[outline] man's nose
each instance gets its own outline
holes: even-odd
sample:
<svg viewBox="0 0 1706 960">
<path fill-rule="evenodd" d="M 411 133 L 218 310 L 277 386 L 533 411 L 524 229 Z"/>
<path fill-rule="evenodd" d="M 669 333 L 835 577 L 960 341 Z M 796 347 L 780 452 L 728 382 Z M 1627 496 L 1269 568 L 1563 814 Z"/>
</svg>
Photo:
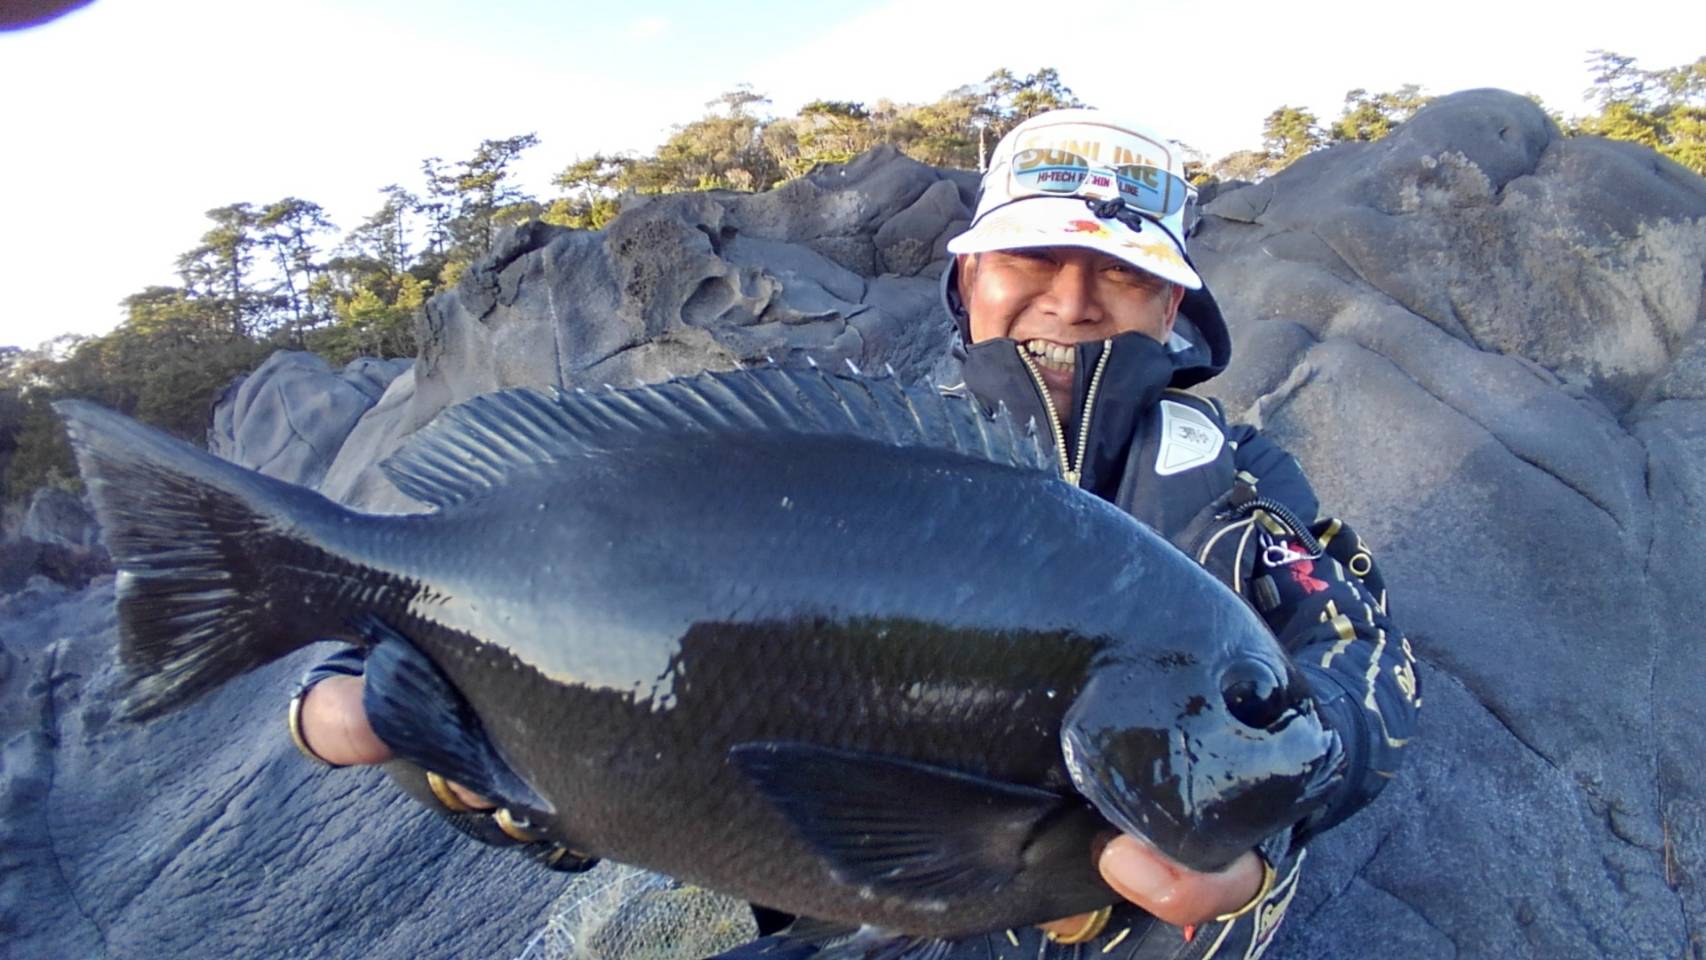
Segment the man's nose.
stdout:
<svg viewBox="0 0 1706 960">
<path fill-rule="evenodd" d="M 1095 274 L 1089 265 L 1076 259 L 1069 259 L 1059 265 L 1054 275 L 1050 290 L 1052 304 L 1058 317 L 1070 323 L 1096 322 L 1100 320 L 1100 309 L 1094 287 Z"/>
</svg>

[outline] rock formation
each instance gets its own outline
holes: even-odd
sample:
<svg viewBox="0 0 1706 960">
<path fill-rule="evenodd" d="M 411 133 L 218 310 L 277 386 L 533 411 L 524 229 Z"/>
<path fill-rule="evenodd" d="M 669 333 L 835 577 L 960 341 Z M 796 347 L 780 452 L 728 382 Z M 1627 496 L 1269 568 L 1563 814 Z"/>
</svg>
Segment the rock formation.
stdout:
<svg viewBox="0 0 1706 960">
<path fill-rule="evenodd" d="M 1219 191 L 1192 246 L 1234 329 L 1233 367 L 1203 388 L 1297 454 L 1330 510 L 1352 520 L 1383 562 L 1395 612 L 1421 655 L 1425 722 L 1405 768 L 1378 803 L 1319 840 L 1287 926 L 1269 956 L 1706 956 L 1706 714 L 1699 688 L 1706 671 L 1706 337 L 1706 182 L 1642 147 L 1562 135 L 1527 99 L 1490 90 L 1443 97 L 1383 141 L 1325 149 L 1264 182 Z M 112 629 L 109 580 L 78 594 L 40 581 L 0 602 L 0 929 L 22 955 L 518 956 L 563 879 L 464 840 L 367 771 L 319 772 L 297 758 L 283 735 L 283 702 L 315 650 L 240 680 L 184 712 L 142 729 L 109 723 Z M 373 466 L 446 405 L 507 385 L 594 387 L 778 357 L 893 368 L 908 378 L 952 377 L 951 324 L 935 300 L 945 241 L 965 225 L 976 181 L 880 150 L 760 195 L 709 192 L 635 202 L 602 233 L 522 227 L 428 307 L 425 345 L 413 369 L 334 372 L 297 357 L 270 360 L 219 412 L 214 445 L 227 455 L 372 510 L 416 509 Z"/>
</svg>

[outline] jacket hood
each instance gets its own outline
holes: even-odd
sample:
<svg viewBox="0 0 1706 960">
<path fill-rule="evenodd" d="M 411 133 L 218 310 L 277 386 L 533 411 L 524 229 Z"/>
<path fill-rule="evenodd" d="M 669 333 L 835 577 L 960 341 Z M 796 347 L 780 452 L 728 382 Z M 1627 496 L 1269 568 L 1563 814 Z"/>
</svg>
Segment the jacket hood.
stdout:
<svg viewBox="0 0 1706 960">
<path fill-rule="evenodd" d="M 1183 389 L 1205 381 L 1221 373 L 1230 361 L 1231 345 L 1228 330 L 1215 298 L 1206 283 L 1198 290 L 1186 290 L 1178 312 L 1173 332 L 1165 346 L 1173 368 L 1168 386 Z M 962 349 L 970 347 L 969 316 L 959 297 L 956 284 L 957 258 L 950 258 L 940 281 L 941 300 L 959 330 L 959 343 Z"/>
</svg>

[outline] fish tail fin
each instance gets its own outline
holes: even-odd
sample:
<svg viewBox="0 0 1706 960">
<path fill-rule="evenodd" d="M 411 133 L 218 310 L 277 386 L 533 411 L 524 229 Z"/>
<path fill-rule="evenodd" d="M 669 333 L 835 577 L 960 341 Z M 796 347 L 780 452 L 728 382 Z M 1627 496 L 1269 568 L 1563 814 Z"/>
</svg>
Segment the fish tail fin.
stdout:
<svg viewBox="0 0 1706 960">
<path fill-rule="evenodd" d="M 280 557 L 297 569 L 312 564 L 315 548 L 291 533 L 300 517 L 340 509 L 315 493 L 237 466 L 112 411 L 83 401 L 62 401 L 53 405 L 64 421 L 118 574 L 115 589 L 120 631 L 119 651 L 128 687 L 122 713 L 128 720 L 145 720 L 184 705 L 229 680 L 316 640 L 315 629 L 337 629 L 329 603 L 316 603 L 305 583 L 281 573 Z"/>
</svg>

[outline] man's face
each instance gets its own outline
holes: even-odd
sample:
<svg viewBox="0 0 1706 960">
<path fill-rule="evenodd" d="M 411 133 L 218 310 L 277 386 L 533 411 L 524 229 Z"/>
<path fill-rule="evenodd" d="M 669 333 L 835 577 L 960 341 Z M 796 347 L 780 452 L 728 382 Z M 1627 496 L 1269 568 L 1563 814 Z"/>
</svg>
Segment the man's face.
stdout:
<svg viewBox="0 0 1706 960">
<path fill-rule="evenodd" d="M 1073 247 L 1048 247 L 960 256 L 958 267 L 959 292 L 970 317 L 970 332 L 973 343 L 1001 337 L 1016 340 L 1038 369 L 1061 418 L 1071 421 L 1075 353 L 1072 348 L 1082 342 L 1107 339 L 1122 333 L 1139 332 L 1164 343 L 1169 338 L 1184 289 L 1099 251 Z"/>
</svg>

